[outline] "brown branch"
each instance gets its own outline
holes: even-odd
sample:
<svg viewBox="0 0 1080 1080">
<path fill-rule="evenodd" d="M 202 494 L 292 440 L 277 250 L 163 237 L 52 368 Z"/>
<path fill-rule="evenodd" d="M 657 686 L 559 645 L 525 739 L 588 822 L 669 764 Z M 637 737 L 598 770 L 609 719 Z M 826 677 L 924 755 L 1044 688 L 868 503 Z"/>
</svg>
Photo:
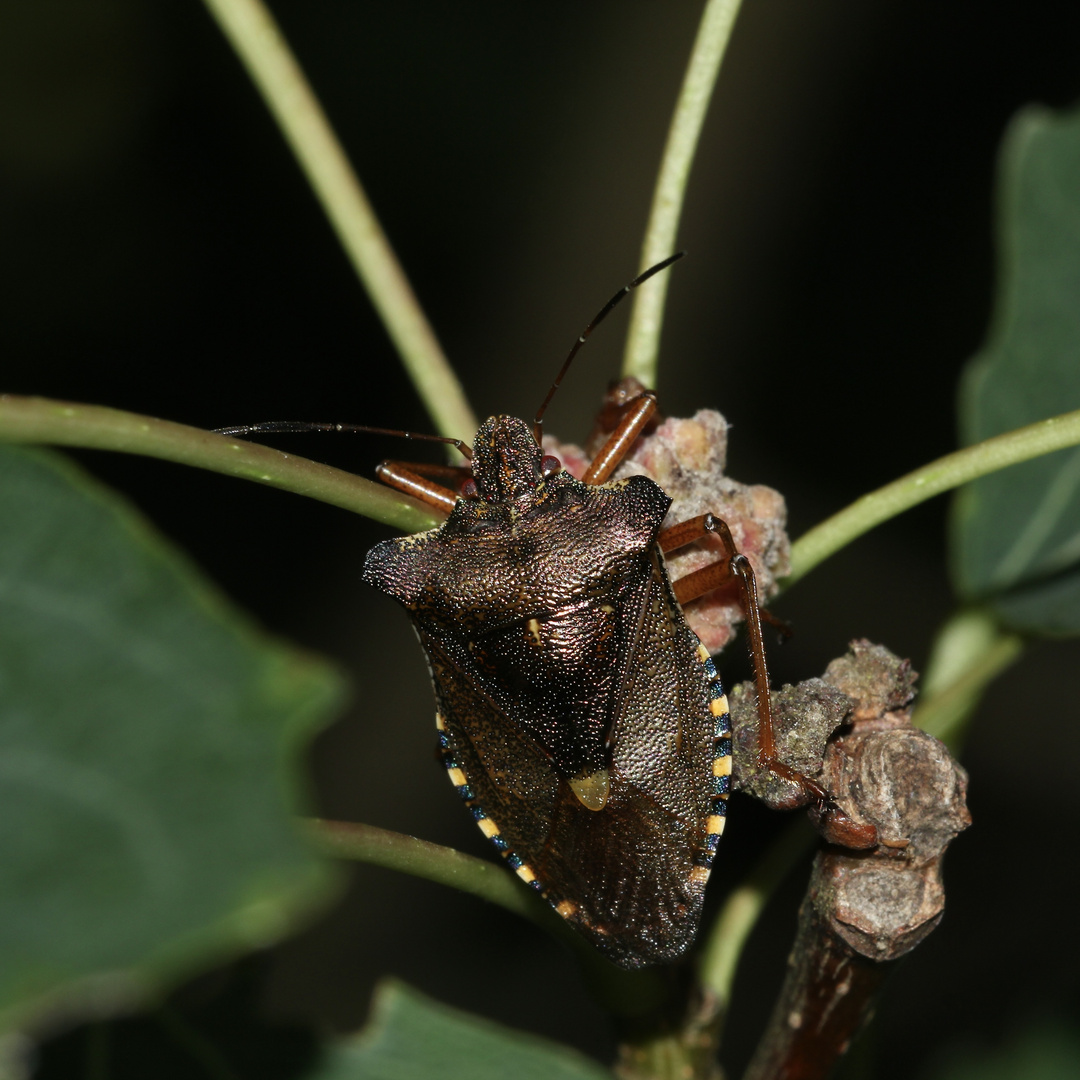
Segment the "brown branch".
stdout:
<svg viewBox="0 0 1080 1080">
<path fill-rule="evenodd" d="M 939 741 L 912 726 L 907 707 L 915 678 L 907 662 L 868 642 L 854 642 L 848 655 L 832 663 L 821 683 L 852 699 L 851 726 L 829 740 L 819 780 L 856 824 L 874 825 L 880 842 L 870 850 L 857 852 L 831 845 L 816 856 L 785 983 L 745 1080 L 816 1080 L 827 1076 L 867 1019 L 880 984 L 895 961 L 922 941 L 939 923 L 945 905 L 940 864 L 946 845 L 971 822 L 965 803 L 967 776 Z"/>
</svg>

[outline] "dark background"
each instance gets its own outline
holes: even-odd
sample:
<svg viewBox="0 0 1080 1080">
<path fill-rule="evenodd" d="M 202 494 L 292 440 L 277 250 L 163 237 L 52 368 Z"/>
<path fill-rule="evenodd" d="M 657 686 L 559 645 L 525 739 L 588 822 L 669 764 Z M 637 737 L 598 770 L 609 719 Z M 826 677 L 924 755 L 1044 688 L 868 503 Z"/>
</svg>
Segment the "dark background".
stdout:
<svg viewBox="0 0 1080 1080">
<path fill-rule="evenodd" d="M 974 3 L 755 0 L 741 15 L 695 165 L 679 241 L 692 255 L 672 272 L 659 392 L 670 415 L 716 406 L 733 422 L 730 473 L 785 492 L 794 536 L 856 497 L 954 448 L 956 376 L 983 337 L 993 290 L 992 189 L 997 146 L 1010 115 L 1030 101 L 1065 107 L 1080 97 L 1080 8 L 1051 0 Z M 424 430 L 430 428 L 360 287 L 251 84 L 198 0 L 39 0 L 0 8 L 0 390 L 100 403 L 206 427 L 271 419 L 327 419 Z M 526 4 L 277 0 L 272 6 L 328 111 L 478 413 L 531 414 L 576 333 L 609 294 L 635 272 L 654 176 L 700 4 L 620 2 Z M 433 759 L 432 702 L 420 653 L 401 611 L 357 581 L 364 550 L 388 530 L 321 504 L 160 462 L 80 454 L 89 468 L 122 490 L 270 630 L 337 658 L 354 682 L 353 708 L 311 751 L 319 810 L 487 854 Z M 942 928 L 894 976 L 873 1034 L 880 1077 L 918 1076 L 942 1046 L 962 1039 L 991 1046 L 1031 1015 L 1077 1016 L 1079 955 L 1070 896 L 1053 859 L 1075 822 L 1074 644 L 1041 645 L 993 688 L 965 751 L 976 825 L 949 856 L 950 908 Z M 571 958 L 510 916 L 431 885 L 358 866 L 342 903 L 274 952 L 198 981 L 176 1000 L 225 1043 L 262 1045 L 360 1025 L 375 978 L 392 972 L 445 1001 L 573 1043 L 605 1058 L 612 1046 L 604 1018 L 579 987 Z M 776 682 L 816 675 L 854 637 L 869 637 L 924 665 L 933 634 L 953 605 L 944 565 L 946 503 L 941 499 L 878 530 L 826 565 L 776 605 L 798 634 L 773 660 Z M 749 1053 L 782 971 L 800 885 L 795 880 L 772 906 L 744 959 L 724 1057 L 735 1073 Z M 549 415 L 549 431 L 580 438 L 620 357 L 625 311 L 597 332 Z M 763 810 L 739 803 L 712 881 L 715 904 L 778 826 Z M 377 439 L 307 436 L 279 445 L 363 473 L 401 447 Z M 73 1075 L 81 1031 L 48 1048 L 41 1075 Z M 260 1072 L 287 1076 L 285 1051 Z M 150 1038 L 133 1020 L 124 1037 Z M 722 666 L 741 678 L 738 656 Z"/>
</svg>

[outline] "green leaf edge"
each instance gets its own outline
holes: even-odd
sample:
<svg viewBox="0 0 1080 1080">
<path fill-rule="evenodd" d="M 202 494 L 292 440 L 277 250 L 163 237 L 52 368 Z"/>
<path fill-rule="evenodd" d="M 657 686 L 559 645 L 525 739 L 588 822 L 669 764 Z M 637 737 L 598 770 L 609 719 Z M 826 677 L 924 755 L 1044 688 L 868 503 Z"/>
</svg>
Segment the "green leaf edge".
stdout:
<svg viewBox="0 0 1080 1080">
<path fill-rule="evenodd" d="M 260 883 L 258 887 L 278 890 L 278 897 L 238 901 L 234 911 L 194 931 L 172 938 L 144 956 L 138 969 L 107 970 L 75 978 L 0 1011 L 0 1032 L 57 1022 L 61 1018 L 108 1015 L 128 1009 L 163 992 L 171 984 L 228 955 L 238 955 L 280 939 L 306 915 L 339 894 L 344 879 L 330 863 L 314 860 L 291 880 Z M 62 454 L 42 448 L 0 446 L 0 452 L 33 458 L 55 472 L 85 497 L 107 510 L 133 541 L 174 575 L 207 617 L 235 633 L 263 655 L 263 696 L 276 697 L 282 687 L 293 686 L 292 701 L 284 710 L 292 715 L 279 729 L 277 761 L 278 780 L 284 795 L 299 807 L 307 797 L 298 772 L 289 770 L 288 764 L 345 699 L 347 683 L 338 671 L 322 658 L 272 638 L 230 602 L 184 553 L 169 542 L 127 501 Z M 295 834 L 303 839 L 299 822 Z"/>
<path fill-rule="evenodd" d="M 998 153 L 998 177 L 995 212 L 996 280 L 990 323 L 982 346 L 963 368 L 957 393 L 958 419 L 961 441 L 968 444 L 981 437 L 985 440 L 987 428 L 976 411 L 980 397 L 978 388 L 993 372 L 1016 318 L 1018 282 L 1021 276 L 1020 241 L 1021 230 L 1016 212 L 1022 200 L 1025 167 L 1029 167 L 1034 144 L 1042 137 L 1056 134 L 1065 126 L 1077 127 L 1080 110 L 1055 110 L 1042 105 L 1030 105 L 1018 111 L 1010 121 Z M 1012 606 L 1023 607 L 1026 594 L 1041 589 L 1058 576 L 1076 578 L 1077 564 L 1046 569 L 1038 574 L 1001 575 L 1000 568 L 986 583 L 972 581 L 965 556 L 965 533 L 979 516 L 979 505 L 983 495 L 978 484 L 964 486 L 954 495 L 949 516 L 949 569 L 955 590 L 969 604 L 988 604 L 1003 624 L 1036 636 L 1071 636 L 1076 629 L 1058 630 L 1042 626 L 1038 619 L 1017 617 Z M 1079 459 L 1074 451 L 1058 470 L 1059 476 L 1067 461 L 1075 471 Z"/>
<path fill-rule="evenodd" d="M 368 1022 L 358 1036 L 331 1049 L 323 1066 L 311 1080 L 350 1080 L 371 1077 L 375 1080 L 404 1080 L 416 1073 L 401 1071 L 401 1058 L 391 1064 L 398 1067 L 385 1071 L 377 1067 L 379 1052 L 397 1036 L 396 1027 L 404 1020 L 410 1029 L 417 1019 L 435 1028 L 452 1026 L 464 1041 L 471 1039 L 485 1045 L 485 1069 L 477 1071 L 474 1062 L 451 1059 L 446 1060 L 444 1076 L 490 1080 L 506 1076 L 511 1067 L 515 1074 L 524 1067 L 531 1067 L 528 1075 L 550 1075 L 563 1080 L 611 1080 L 612 1074 L 595 1061 L 567 1046 L 531 1033 L 508 1027 L 485 1018 L 438 1002 L 397 979 L 384 979 L 376 986 Z M 492 1064 L 492 1050 L 503 1060 L 501 1065 Z"/>
</svg>

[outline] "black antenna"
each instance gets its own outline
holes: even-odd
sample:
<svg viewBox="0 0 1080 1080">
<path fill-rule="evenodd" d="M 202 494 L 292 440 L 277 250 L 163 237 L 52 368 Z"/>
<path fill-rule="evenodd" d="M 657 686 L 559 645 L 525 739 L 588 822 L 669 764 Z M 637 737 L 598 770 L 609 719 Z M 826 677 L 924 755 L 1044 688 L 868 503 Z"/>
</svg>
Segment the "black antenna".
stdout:
<svg viewBox="0 0 1080 1080">
<path fill-rule="evenodd" d="M 650 267 L 618 291 L 604 306 L 580 334 L 537 412 L 533 422 L 533 432 L 538 445 L 541 443 L 543 416 L 576 355 L 591 333 L 630 291 L 686 255 L 686 251 L 681 251 Z"/>
<path fill-rule="evenodd" d="M 214 433 L 226 436 L 245 436 L 251 434 L 280 433 L 293 433 L 317 431 L 354 432 L 391 436 L 420 441 L 448 443 L 454 446 L 466 459 L 471 461 L 473 456 L 471 447 L 460 439 L 429 434 L 351 424 L 289 421 L 274 421 L 225 428 L 213 429 Z"/>
</svg>

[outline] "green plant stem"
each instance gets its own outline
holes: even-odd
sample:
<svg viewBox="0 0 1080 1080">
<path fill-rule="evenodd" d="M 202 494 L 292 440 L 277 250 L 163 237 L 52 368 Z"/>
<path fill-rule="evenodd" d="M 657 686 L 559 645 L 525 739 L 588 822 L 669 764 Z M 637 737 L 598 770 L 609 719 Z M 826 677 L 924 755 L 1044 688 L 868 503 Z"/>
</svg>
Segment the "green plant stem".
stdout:
<svg viewBox="0 0 1080 1080">
<path fill-rule="evenodd" d="M 962 737 L 965 723 L 977 706 L 989 684 L 1020 657 L 1024 649 L 1024 640 L 1020 635 L 1003 629 L 990 611 L 979 609 L 964 609 L 952 615 L 937 634 L 923 683 L 923 690 L 913 716 L 914 723 L 943 741 L 955 751 Z"/>
<path fill-rule="evenodd" d="M 335 858 L 360 861 L 416 876 L 469 893 L 527 919 L 567 944 L 577 957 L 593 991 L 609 1010 L 619 1015 L 634 1015 L 656 1008 L 668 995 L 667 983 L 655 970 L 625 971 L 614 967 L 552 910 L 550 906 L 514 878 L 503 866 L 422 840 L 368 825 L 335 821 L 313 820 L 306 823 L 311 838 L 322 853 Z"/>
<path fill-rule="evenodd" d="M 273 449 L 180 424 L 108 408 L 41 398 L 0 395 L 0 441 L 56 444 L 145 455 L 247 479 L 324 501 L 410 532 L 433 527 L 439 519 L 418 501 L 354 475 Z M 931 497 L 1004 467 L 1080 443 L 1080 413 L 1079 409 L 991 439 L 946 456 L 866 496 L 805 534 L 792 547 L 792 571 L 784 583 L 791 585 L 826 558 L 874 526 Z"/>
<path fill-rule="evenodd" d="M 357 177 L 306 78 L 268 9 L 260 0 L 205 0 L 206 5 L 237 53 L 270 110 L 325 211 L 337 235 L 402 358 L 404 364 L 439 433 L 471 441 L 477 422 Z"/>
<path fill-rule="evenodd" d="M 549 929 L 549 907 L 532 894 L 499 865 L 455 850 L 406 835 L 364 824 L 321 820 L 312 820 L 307 823 L 310 834 L 320 852 L 334 858 L 364 862 L 416 876 L 472 894 Z"/>
<path fill-rule="evenodd" d="M 742 884 L 732 891 L 711 926 L 702 949 L 699 977 L 701 984 L 714 996 L 718 1010 L 722 1015 L 731 999 L 731 990 L 739 958 L 749 936 L 772 893 L 801 857 L 811 849 L 816 838 L 803 819 L 791 823 L 783 834 L 769 847 Z"/>
<path fill-rule="evenodd" d="M 707 110 L 741 0 L 709 0 L 704 11 L 671 123 L 658 177 L 642 251 L 640 269 L 645 270 L 674 252 L 676 236 L 690 170 Z M 659 341 L 669 276 L 664 273 L 643 284 L 635 293 L 623 364 L 623 375 L 637 377 L 645 386 L 656 387 Z"/>
<path fill-rule="evenodd" d="M 439 524 L 426 506 L 392 489 L 346 472 L 270 448 L 180 424 L 108 408 L 45 399 L 0 395 L 0 442 L 43 443 L 138 454 L 206 469 L 300 494 L 358 513 L 410 533 Z"/>
<path fill-rule="evenodd" d="M 791 571 L 783 584 L 790 586 L 827 558 L 873 527 L 934 496 L 1011 465 L 1080 443 L 1080 410 L 1075 410 L 989 439 L 941 458 L 863 497 L 806 533 L 792 545 Z"/>
</svg>

